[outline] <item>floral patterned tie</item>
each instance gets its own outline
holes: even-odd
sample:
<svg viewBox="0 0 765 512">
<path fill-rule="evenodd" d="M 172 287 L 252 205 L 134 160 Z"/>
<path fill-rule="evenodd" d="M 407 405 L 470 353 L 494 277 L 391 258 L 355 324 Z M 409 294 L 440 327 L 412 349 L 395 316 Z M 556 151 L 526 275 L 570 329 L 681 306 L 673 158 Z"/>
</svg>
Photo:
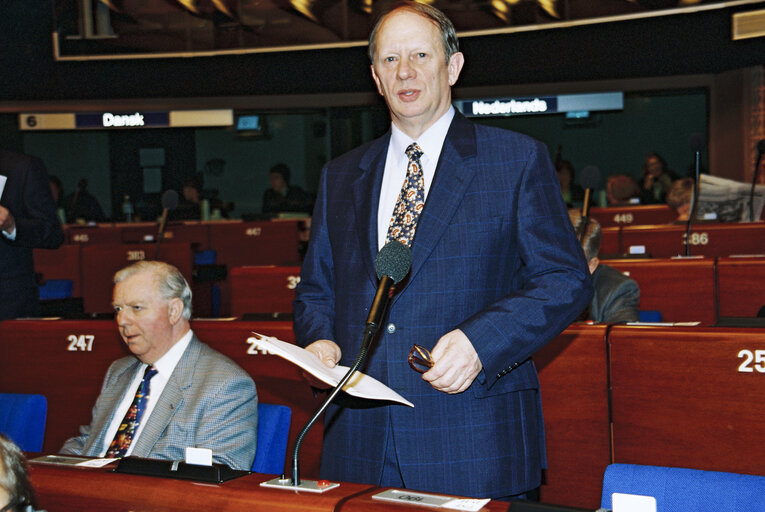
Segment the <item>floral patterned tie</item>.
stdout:
<svg viewBox="0 0 765 512">
<path fill-rule="evenodd" d="M 416 142 L 407 146 L 406 153 L 409 159 L 406 176 L 392 215 L 385 243 L 396 240 L 410 247 L 414 238 L 418 220 L 424 206 L 424 177 L 420 160 L 423 152 Z"/>
<path fill-rule="evenodd" d="M 142 380 L 136 392 L 135 398 L 122 421 L 106 453 L 106 457 L 111 458 L 119 458 L 124 457 L 133 439 L 133 437 L 140 424 L 146 405 L 150 396 L 150 379 L 159 372 L 150 364 L 146 369 Z"/>
</svg>

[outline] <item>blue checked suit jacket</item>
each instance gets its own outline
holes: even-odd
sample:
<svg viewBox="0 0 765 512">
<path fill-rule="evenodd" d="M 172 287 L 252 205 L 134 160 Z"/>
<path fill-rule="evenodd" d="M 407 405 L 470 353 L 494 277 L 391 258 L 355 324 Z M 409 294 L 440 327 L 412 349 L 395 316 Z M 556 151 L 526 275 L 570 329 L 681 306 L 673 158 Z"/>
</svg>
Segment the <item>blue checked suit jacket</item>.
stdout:
<svg viewBox="0 0 765 512">
<path fill-rule="evenodd" d="M 402 475 L 407 488 L 471 496 L 497 497 L 520 493 L 538 486 L 545 461 L 544 438 L 537 375 L 530 356 L 559 333 L 587 306 L 592 294 L 588 270 L 572 228 L 545 146 L 521 134 L 474 124 L 457 113 L 450 127 L 412 247 L 412 270 L 389 305 L 387 319 L 363 369 L 410 400 L 416 407 L 372 403 L 332 405 L 325 416 L 325 438 L 322 456 L 322 477 L 375 484 L 379 481 L 387 431 L 391 427 Z M 333 339 L 343 350 L 342 364 L 350 365 L 358 353 L 368 312 L 377 286 L 374 264 L 377 248 L 377 208 L 390 133 L 327 164 L 323 172 L 311 228 L 311 238 L 294 304 L 296 338 L 304 346 L 318 339 Z M 468 390 L 453 396 L 433 390 L 407 363 L 409 348 L 416 343 L 431 349 L 442 335 L 459 327 L 473 343 L 484 368 Z"/>
<path fill-rule="evenodd" d="M 175 368 L 136 443 L 131 455 L 139 457 L 170 460 L 184 460 L 186 446 L 213 449 L 213 462 L 225 464 L 235 469 L 250 470 L 255 456 L 257 436 L 257 397 L 255 385 L 250 376 L 233 361 L 209 347 L 194 336 Z M 91 424 L 80 427 L 80 436 L 67 440 L 60 451 L 64 454 L 98 456 L 104 445 L 106 431 L 141 362 L 131 355 L 116 361 L 110 366 L 94 408 Z"/>
</svg>

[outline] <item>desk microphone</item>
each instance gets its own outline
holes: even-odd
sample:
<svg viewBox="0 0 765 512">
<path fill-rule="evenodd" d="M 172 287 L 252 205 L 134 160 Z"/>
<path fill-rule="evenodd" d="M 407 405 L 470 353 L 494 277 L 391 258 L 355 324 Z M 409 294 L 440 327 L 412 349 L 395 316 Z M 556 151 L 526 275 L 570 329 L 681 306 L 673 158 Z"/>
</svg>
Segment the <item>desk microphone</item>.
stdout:
<svg viewBox="0 0 765 512">
<path fill-rule="evenodd" d="M 367 320 L 361 348 L 355 362 L 300 432 L 296 440 L 292 462 L 292 478 L 288 479 L 284 477 L 271 481 L 285 488 L 294 488 L 302 486 L 299 475 L 298 456 L 301 443 L 308 431 L 361 365 L 369 350 L 373 339 L 387 306 L 393 285 L 397 284 L 406 277 L 411 267 L 411 251 L 409 247 L 398 241 L 394 240 L 385 245 L 379 252 L 376 258 L 376 273 L 380 281 Z M 315 488 L 316 482 L 305 482 L 305 487 Z"/>
<path fill-rule="evenodd" d="M 691 242 L 690 237 L 693 220 L 696 215 L 698 201 L 700 174 L 700 157 L 701 151 L 706 147 L 706 141 L 704 135 L 699 133 L 694 133 L 690 139 L 690 147 L 695 155 L 695 172 L 694 187 L 690 212 L 686 227 L 685 244 L 685 257 L 690 256 L 690 250 Z"/>
<path fill-rule="evenodd" d="M 749 210 L 750 216 L 749 221 L 754 223 L 754 198 L 755 188 L 759 174 L 760 165 L 762 160 L 763 155 L 765 152 L 765 139 L 758 141 L 757 146 L 758 155 L 753 173 L 752 183 L 750 191 L 749 206 Z"/>
<path fill-rule="evenodd" d="M 584 168 L 580 176 L 580 184 L 585 190 L 584 200 L 581 211 L 581 218 L 580 231 L 578 234 L 579 241 L 582 242 L 586 233 L 589 219 L 589 212 L 592 200 L 592 196 L 593 190 L 601 188 L 603 179 L 600 171 L 598 167 L 591 165 Z"/>
<path fill-rule="evenodd" d="M 161 200 L 163 210 L 158 229 L 158 235 L 154 260 L 159 259 L 160 247 L 164 234 L 167 221 L 168 213 L 170 210 L 174 210 L 178 205 L 179 199 L 178 193 L 174 190 L 168 190 L 163 193 Z"/>
</svg>

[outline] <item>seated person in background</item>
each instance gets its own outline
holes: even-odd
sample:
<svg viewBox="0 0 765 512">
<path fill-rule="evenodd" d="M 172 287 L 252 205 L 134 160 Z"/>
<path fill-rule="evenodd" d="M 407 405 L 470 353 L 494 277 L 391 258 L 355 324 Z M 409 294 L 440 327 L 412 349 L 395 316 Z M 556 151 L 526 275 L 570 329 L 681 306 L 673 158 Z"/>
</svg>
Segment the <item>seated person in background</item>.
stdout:
<svg viewBox="0 0 765 512">
<path fill-rule="evenodd" d="M 612 267 L 600 263 L 598 256 L 602 235 L 601 227 L 597 220 L 589 218 L 582 242 L 582 247 L 592 278 L 594 293 L 593 298 L 589 306 L 589 313 L 586 319 L 599 323 L 611 323 L 634 322 L 639 321 L 639 288 L 636 282 Z M 570 209 L 569 216 L 577 234 L 581 234 L 583 221 L 581 214 L 578 210 Z"/>
<path fill-rule="evenodd" d="M 174 266 L 158 261 L 140 261 L 117 272 L 114 277 L 113 305 L 118 330 L 133 355 L 115 361 L 109 368 L 93 411 L 91 424 L 80 427 L 80 435 L 65 442 L 60 453 L 98 457 L 122 457 L 130 455 L 138 457 L 171 460 L 184 460 L 185 447 L 209 448 L 213 453 L 213 461 L 241 470 L 250 470 L 256 451 L 257 405 L 256 388 L 250 376 L 231 360 L 200 341 L 190 329 L 191 291 L 187 282 Z"/>
<path fill-rule="evenodd" d="M 311 214 L 313 208 L 311 196 L 300 187 L 289 184 L 290 178 L 290 170 L 284 163 L 279 163 L 270 169 L 269 179 L 270 181 L 270 188 L 265 191 L 263 197 L 263 214 L 277 215 L 282 212 L 299 212 Z"/>
<path fill-rule="evenodd" d="M 197 220 L 201 219 L 201 193 L 203 186 L 202 174 L 198 173 L 185 179 L 182 188 L 182 193 L 176 208 L 168 213 L 171 220 Z"/>
<path fill-rule="evenodd" d="M 32 489 L 28 479 L 26 460 L 24 455 L 18 446 L 2 434 L 0 434 L 0 512 L 32 512 L 34 509 L 33 505 L 34 497 Z"/>
<path fill-rule="evenodd" d="M 667 194 L 666 199 L 667 204 L 676 211 L 678 216 L 674 222 L 687 222 L 690 216 L 691 205 L 694 189 L 694 178 L 683 178 L 674 181 L 671 186 Z"/>
<path fill-rule="evenodd" d="M 81 178 L 78 183 L 76 191 L 68 196 L 64 199 L 64 205 L 67 221 L 68 223 L 83 222 L 103 222 L 105 218 L 102 208 L 98 201 L 93 195 L 88 192 L 88 180 L 85 178 Z"/>
<path fill-rule="evenodd" d="M 639 204 L 640 189 L 635 178 L 625 174 L 610 175 L 606 184 L 606 194 L 608 206 L 625 206 Z"/>
<path fill-rule="evenodd" d="M 665 202 L 666 195 L 672 183 L 677 177 L 673 172 L 667 169 L 664 159 L 656 153 L 650 153 L 645 157 L 642 168 L 641 185 L 640 197 L 643 204 L 657 204 Z"/>
<path fill-rule="evenodd" d="M 581 186 L 575 183 L 575 177 L 573 165 L 567 160 L 558 160 L 555 165 L 556 172 L 560 183 L 562 195 L 568 207 L 582 204 L 584 197 L 584 191 Z"/>
</svg>

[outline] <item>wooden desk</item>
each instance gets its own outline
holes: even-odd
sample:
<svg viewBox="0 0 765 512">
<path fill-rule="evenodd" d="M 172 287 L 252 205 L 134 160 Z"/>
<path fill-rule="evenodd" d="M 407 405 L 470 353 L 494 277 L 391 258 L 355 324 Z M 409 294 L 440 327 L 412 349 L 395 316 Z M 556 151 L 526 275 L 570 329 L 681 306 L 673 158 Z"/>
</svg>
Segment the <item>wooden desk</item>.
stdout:
<svg viewBox="0 0 765 512">
<path fill-rule="evenodd" d="M 99 244 L 103 245 L 106 244 L 112 245 L 121 243 L 121 225 L 116 225 L 112 223 L 102 223 L 94 225 L 87 225 L 69 224 L 64 226 L 65 240 L 66 244 L 96 245 Z"/>
<path fill-rule="evenodd" d="M 62 245 L 57 249 L 53 250 L 47 249 L 33 249 L 34 257 L 34 266 L 35 272 L 41 274 L 43 281 L 54 279 L 70 279 L 73 283 L 73 297 L 82 297 L 80 253 L 81 245 L 71 245 Z"/>
<path fill-rule="evenodd" d="M 719 317 L 752 317 L 756 316 L 760 308 L 765 305 L 765 257 L 753 257 L 751 258 L 719 258 L 717 264 L 717 277 Z"/>
<path fill-rule="evenodd" d="M 691 256 L 723 257 L 735 254 L 765 254 L 765 223 L 735 223 L 693 224 L 691 234 L 691 247 L 690 252 Z M 666 258 L 685 254 L 684 238 L 686 229 L 685 225 L 665 225 L 661 226 L 629 226 L 621 229 L 621 252 L 630 254 L 630 247 L 643 246 L 647 254 L 654 258 Z"/>
<path fill-rule="evenodd" d="M 231 288 L 231 316 L 241 316 L 247 313 L 292 313 L 292 303 L 295 297 L 295 288 L 300 279 L 300 266 L 248 266 L 232 268 L 229 274 L 229 280 Z"/>
<path fill-rule="evenodd" d="M 625 226 L 636 225 L 654 225 L 671 223 L 677 218 L 677 214 L 675 210 L 664 204 L 659 204 L 655 205 L 643 205 L 608 207 L 594 207 L 590 209 L 590 216 L 598 220 L 602 227 Z"/>
<path fill-rule="evenodd" d="M 163 240 L 162 244 L 175 242 L 176 243 L 188 243 L 195 252 L 210 249 L 209 233 L 211 224 L 198 221 L 186 221 L 182 222 L 174 221 L 166 224 Z M 138 224 L 128 224 L 122 225 L 121 236 L 122 243 L 138 243 L 149 242 L 156 243 L 158 235 L 158 225 L 154 223 L 149 224 L 142 223 Z"/>
<path fill-rule="evenodd" d="M 616 326 L 609 333 L 610 371 L 613 430 L 613 462 L 681 467 L 762 475 L 765 458 L 765 444 L 759 441 L 765 436 L 765 424 L 762 420 L 762 398 L 765 393 L 765 364 L 761 361 L 765 351 L 765 329 L 638 327 Z"/>
<path fill-rule="evenodd" d="M 602 229 L 601 245 L 599 253 L 601 255 L 616 255 L 621 254 L 621 227 L 607 227 Z"/>
<path fill-rule="evenodd" d="M 0 391 L 15 393 L 37 393 L 46 396 L 49 405 L 43 451 L 55 453 L 68 438 L 77 435 L 79 426 L 90 423 L 91 413 L 109 365 L 115 360 L 128 354 L 113 322 L 106 320 L 16 320 L 0 322 Z M 217 350 L 233 359 L 251 375 L 256 384 L 259 398 L 262 402 L 289 405 L 292 411 L 288 460 L 292 457 L 292 447 L 299 431 L 318 407 L 321 400 L 313 396 L 311 389 L 304 381 L 297 367 L 279 357 L 259 353 L 246 341 L 252 331 L 276 336 L 285 341 L 293 341 L 291 322 L 230 322 L 210 320 L 194 320 L 191 325 L 198 337 Z M 301 450 L 301 473 L 308 478 L 318 476 L 323 431 L 321 422 L 317 422 L 305 438 Z"/>
<path fill-rule="evenodd" d="M 192 510 L 202 510 L 236 512 L 241 511 L 287 512 L 360 511 L 375 512 L 387 510 L 409 512 L 428 510 L 421 506 L 399 503 L 389 504 L 372 499 L 373 495 L 386 489 L 363 484 L 343 483 L 338 487 L 322 494 L 260 487 L 260 483 L 272 479 L 273 475 L 251 474 L 218 485 L 179 480 L 115 473 L 108 470 L 32 463 L 30 470 L 31 482 L 38 496 L 40 507 L 50 512 L 94 510 L 105 512 L 186 512 Z M 509 511 L 510 503 L 492 501 L 480 510 L 487 512 Z"/>
<path fill-rule="evenodd" d="M 610 462 L 610 431 L 606 353 L 606 326 L 578 324 L 572 325 L 533 357 L 539 373 L 547 444 L 548 468 L 545 474 L 545 482 L 541 489 L 542 502 L 595 509 L 599 507 L 601 495 L 603 473 Z"/>
<path fill-rule="evenodd" d="M 704 325 L 712 325 L 717 321 L 715 286 L 715 260 L 710 258 L 701 259 L 642 259 L 602 260 L 603 263 L 626 273 L 639 284 L 640 292 L 640 310 L 661 310 L 663 321 L 674 322 L 699 321 Z"/>
<path fill-rule="evenodd" d="M 118 243 L 114 245 L 86 245 L 81 248 L 83 306 L 86 313 L 109 313 L 113 311 L 112 304 L 113 276 L 116 271 L 139 260 L 153 260 L 155 253 L 155 244 L 122 244 Z M 159 260 L 165 261 L 177 267 L 184 276 L 190 280 L 193 260 L 191 249 L 189 243 L 163 243 L 160 248 Z"/>
</svg>

